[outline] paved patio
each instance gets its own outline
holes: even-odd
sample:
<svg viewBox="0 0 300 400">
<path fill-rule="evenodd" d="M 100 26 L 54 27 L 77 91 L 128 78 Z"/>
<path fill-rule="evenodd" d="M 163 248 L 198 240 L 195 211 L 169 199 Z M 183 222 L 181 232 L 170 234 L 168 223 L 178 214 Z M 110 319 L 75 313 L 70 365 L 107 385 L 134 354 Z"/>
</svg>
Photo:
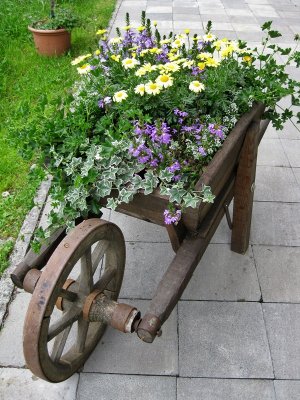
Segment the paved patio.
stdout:
<svg viewBox="0 0 300 400">
<path fill-rule="evenodd" d="M 77 400 L 121 400 L 126 399 L 163 400 L 299 400 L 300 396 L 300 134 L 289 122 L 281 134 L 269 127 L 259 149 L 258 165 L 250 247 L 248 253 L 243 256 L 230 252 L 230 230 L 223 220 L 178 305 L 163 328 L 163 335 L 151 345 L 145 344 L 134 335 L 125 335 L 109 329 L 80 373 L 61 384 L 49 384 L 35 377 L 26 369 L 22 351 L 22 326 L 30 295 L 18 290 L 9 310 L 9 315 L 0 334 L 0 399 L 47 400 L 56 399 Z M 173 30 L 177 32 L 189 27 L 193 33 L 201 31 L 202 24 L 211 19 L 217 35 L 247 39 L 250 44 L 258 43 L 261 37 L 259 26 L 266 20 L 273 19 L 275 27 L 285 34 L 279 42 L 289 46 L 295 33 L 300 31 L 300 0 L 125 0 L 119 2 L 113 26 L 124 25 L 123 18 L 126 11 L 130 12 L 134 23 L 138 21 L 141 10 L 146 9 L 149 16 L 165 31 Z M 117 223 L 125 234 L 127 250 L 127 262 L 121 297 L 144 312 L 158 282 L 173 256 L 166 232 L 162 228 L 115 213 L 106 212 L 105 217 Z M 291 67 L 291 73 L 300 80 L 299 71 Z"/>
</svg>

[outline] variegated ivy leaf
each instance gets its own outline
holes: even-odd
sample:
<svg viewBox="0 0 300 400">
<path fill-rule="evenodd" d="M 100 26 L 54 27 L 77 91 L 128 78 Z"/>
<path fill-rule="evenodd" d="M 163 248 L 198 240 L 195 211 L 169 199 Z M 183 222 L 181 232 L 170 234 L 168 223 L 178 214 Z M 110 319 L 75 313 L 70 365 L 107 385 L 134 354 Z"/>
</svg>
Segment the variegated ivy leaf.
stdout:
<svg viewBox="0 0 300 400">
<path fill-rule="evenodd" d="M 173 176 L 173 173 L 165 169 L 166 170 L 160 171 L 159 176 L 159 178 L 163 181 L 170 182 Z"/>
<path fill-rule="evenodd" d="M 114 210 L 116 209 L 118 205 L 118 201 L 113 198 L 108 198 L 106 206 L 108 208 Z"/>
<path fill-rule="evenodd" d="M 109 160 L 109 165 L 116 165 L 116 166 L 120 164 L 122 160 L 121 158 L 115 155 Z"/>
<path fill-rule="evenodd" d="M 170 188 L 168 188 L 164 186 L 160 186 L 160 194 L 164 196 L 168 196 L 170 192 Z"/>
<path fill-rule="evenodd" d="M 143 188 L 143 182 L 141 176 L 140 176 L 136 174 L 131 178 L 130 183 L 131 181 L 131 185 L 134 189 L 138 189 L 136 190 Z"/>
<path fill-rule="evenodd" d="M 211 191 L 211 187 L 210 186 L 206 186 L 204 185 L 202 189 L 201 195 L 202 195 L 203 202 L 213 203 L 215 198 L 215 194 L 214 196 Z"/>
<path fill-rule="evenodd" d="M 186 191 L 186 190 L 178 188 L 173 186 L 170 190 L 169 194 L 170 198 L 170 202 L 172 202 L 180 204 L 182 200 L 183 196 L 185 196 L 187 192 Z"/>
<path fill-rule="evenodd" d="M 145 195 L 152 193 L 155 188 L 157 187 L 158 183 L 158 178 L 155 176 L 154 175 L 152 171 L 148 171 L 145 175 L 145 179 L 143 181 L 143 187 Z"/>
<path fill-rule="evenodd" d="M 183 202 L 185 207 L 189 207 L 196 208 L 200 200 L 200 198 L 196 195 L 192 195 L 191 193 L 187 193 L 183 198 Z"/>
<path fill-rule="evenodd" d="M 80 176 L 83 177 L 88 176 L 88 174 L 90 170 L 94 165 L 94 159 L 90 158 L 86 158 L 88 159 L 85 161 L 81 170 Z"/>
<path fill-rule="evenodd" d="M 96 191 L 100 198 L 102 197 L 102 198 L 107 196 L 111 193 L 112 187 L 112 181 L 104 180 L 106 179 L 101 179 L 100 181 L 96 182 L 95 187 L 96 185 Z"/>
<path fill-rule="evenodd" d="M 81 157 L 75 158 L 77 157 L 73 157 L 70 162 L 66 165 L 65 170 L 65 174 L 66 172 L 67 176 L 71 175 L 75 173 L 77 168 L 79 167 L 82 162 L 82 158 Z"/>
<path fill-rule="evenodd" d="M 118 168 L 114 167 L 110 167 L 108 170 L 104 171 L 103 171 L 101 176 L 105 179 L 107 179 L 114 180 L 117 172 L 118 172 Z"/>
<path fill-rule="evenodd" d="M 120 202 L 124 202 L 127 203 L 132 200 L 135 193 L 136 193 L 135 191 L 127 190 L 124 188 L 119 192 L 119 196 L 118 198 Z"/>
</svg>

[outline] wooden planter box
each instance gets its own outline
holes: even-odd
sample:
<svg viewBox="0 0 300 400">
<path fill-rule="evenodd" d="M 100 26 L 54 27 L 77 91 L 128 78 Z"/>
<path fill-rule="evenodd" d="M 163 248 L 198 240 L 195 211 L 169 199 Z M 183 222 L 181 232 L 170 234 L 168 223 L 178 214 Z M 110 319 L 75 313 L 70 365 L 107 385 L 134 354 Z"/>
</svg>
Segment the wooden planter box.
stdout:
<svg viewBox="0 0 300 400">
<path fill-rule="evenodd" d="M 230 202 L 233 196 L 234 186 L 239 160 L 240 153 L 245 139 L 246 133 L 251 124 L 255 122 L 259 123 L 261 119 L 264 109 L 263 104 L 255 104 L 250 111 L 242 116 L 224 142 L 222 146 L 208 165 L 196 184 L 196 190 L 200 190 L 203 184 L 211 187 L 212 193 L 216 196 L 214 206 L 219 203 Z M 134 217 L 160 225 L 165 226 L 164 222 L 163 211 L 167 208 L 168 200 L 168 196 L 162 196 L 157 188 L 154 192 L 146 196 L 142 192 L 135 195 L 132 201 L 127 204 L 123 203 L 117 207 L 117 211 Z M 183 213 L 181 225 L 182 223 L 187 231 L 195 233 L 198 231 L 204 219 L 213 206 L 213 204 L 207 203 L 202 203 L 196 208 L 189 208 Z M 263 132 L 257 134 L 259 142 L 266 128 L 265 126 Z"/>
</svg>

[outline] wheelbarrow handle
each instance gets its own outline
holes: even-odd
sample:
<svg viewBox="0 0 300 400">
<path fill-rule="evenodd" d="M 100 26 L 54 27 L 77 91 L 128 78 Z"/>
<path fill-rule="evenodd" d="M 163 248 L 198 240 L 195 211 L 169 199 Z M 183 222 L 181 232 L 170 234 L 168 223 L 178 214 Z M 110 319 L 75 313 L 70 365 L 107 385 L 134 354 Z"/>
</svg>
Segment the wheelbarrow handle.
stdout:
<svg viewBox="0 0 300 400">
<path fill-rule="evenodd" d="M 23 288 L 24 279 L 29 270 L 34 268 L 40 270 L 45 266 L 52 254 L 55 249 L 60 242 L 66 235 L 66 227 L 61 227 L 54 232 L 46 241 L 41 247 L 40 251 L 36 254 L 31 248 L 27 253 L 24 259 L 19 263 L 11 274 L 11 278 L 14 284 L 19 288 Z"/>
</svg>

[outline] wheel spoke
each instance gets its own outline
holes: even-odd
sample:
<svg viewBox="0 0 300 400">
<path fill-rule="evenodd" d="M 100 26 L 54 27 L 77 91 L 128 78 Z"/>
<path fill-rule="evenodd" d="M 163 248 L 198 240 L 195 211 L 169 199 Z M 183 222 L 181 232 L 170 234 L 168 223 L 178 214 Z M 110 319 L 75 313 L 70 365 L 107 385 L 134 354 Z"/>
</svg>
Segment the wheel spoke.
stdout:
<svg viewBox="0 0 300 400">
<path fill-rule="evenodd" d="M 93 289 L 96 290 L 96 289 L 101 291 L 105 290 L 111 281 L 115 278 L 116 270 L 114 269 L 107 269 L 100 278 L 98 282 L 95 284 Z"/>
<path fill-rule="evenodd" d="M 48 342 L 58 335 L 68 327 L 74 323 L 79 317 L 82 311 L 77 308 L 71 308 L 71 309 L 64 313 L 61 318 L 54 323 L 53 324 L 49 329 L 47 340 Z"/>
<path fill-rule="evenodd" d="M 79 279 L 79 293 L 85 294 L 86 295 L 90 293 L 92 289 L 93 285 L 92 263 L 91 249 L 89 248 L 84 254 L 81 258 L 81 270 Z"/>
<path fill-rule="evenodd" d="M 92 262 L 93 276 L 95 272 L 99 264 L 99 263 L 103 257 L 109 246 L 110 242 L 106 240 L 101 240 L 103 241 L 99 241 L 92 253 Z"/>
<path fill-rule="evenodd" d="M 89 322 L 84 320 L 81 316 L 78 320 L 77 340 L 76 343 L 76 349 L 78 352 L 79 353 L 83 353 L 85 349 L 85 345 L 88 331 L 89 327 Z"/>
<path fill-rule="evenodd" d="M 52 349 L 51 356 L 52 361 L 55 362 L 59 361 L 63 352 L 65 345 L 71 329 L 72 328 L 72 324 L 71 324 L 55 338 L 54 344 Z"/>
</svg>

